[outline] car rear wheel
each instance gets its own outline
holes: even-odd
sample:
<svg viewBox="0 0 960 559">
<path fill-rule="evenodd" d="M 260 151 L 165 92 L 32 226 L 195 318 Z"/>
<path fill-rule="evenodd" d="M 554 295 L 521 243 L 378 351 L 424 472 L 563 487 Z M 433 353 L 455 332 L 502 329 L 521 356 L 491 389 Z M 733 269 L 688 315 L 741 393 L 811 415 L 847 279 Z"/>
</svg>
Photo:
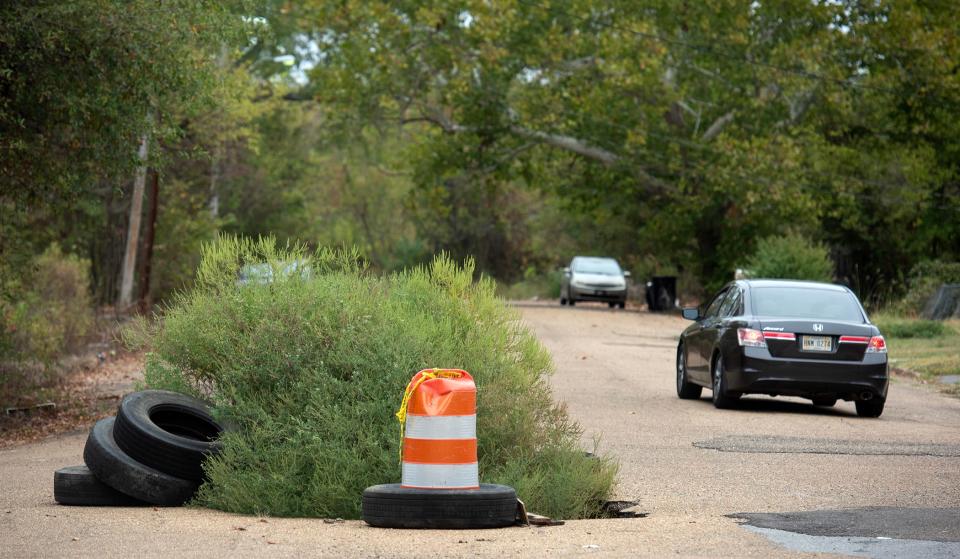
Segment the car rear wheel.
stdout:
<svg viewBox="0 0 960 559">
<path fill-rule="evenodd" d="M 740 396 L 740 393 L 730 392 L 727 389 L 727 383 L 722 356 L 717 356 L 714 362 L 713 372 L 712 395 L 712 401 L 715 407 L 719 409 L 725 409 L 733 407 Z"/>
<path fill-rule="evenodd" d="M 885 403 L 885 399 L 878 398 L 874 398 L 869 400 L 857 400 L 855 403 L 857 414 L 861 417 L 868 417 L 872 418 L 879 417 L 883 411 Z"/>
<path fill-rule="evenodd" d="M 561 297 L 560 302 L 560 303 L 562 306 L 566 306 L 568 302 L 568 301 L 565 297 Z"/>
<path fill-rule="evenodd" d="M 701 396 L 702 388 L 698 385 L 688 382 L 686 375 L 686 359 L 684 346 L 681 344 L 678 348 L 676 365 L 677 383 L 677 394 L 680 399 L 697 399 Z"/>
<path fill-rule="evenodd" d="M 571 298 L 568 302 L 570 306 L 575 306 L 576 300 Z"/>
<path fill-rule="evenodd" d="M 618 307 L 621 309 L 624 309 L 625 307 L 625 301 L 622 301 L 618 303 Z"/>
</svg>

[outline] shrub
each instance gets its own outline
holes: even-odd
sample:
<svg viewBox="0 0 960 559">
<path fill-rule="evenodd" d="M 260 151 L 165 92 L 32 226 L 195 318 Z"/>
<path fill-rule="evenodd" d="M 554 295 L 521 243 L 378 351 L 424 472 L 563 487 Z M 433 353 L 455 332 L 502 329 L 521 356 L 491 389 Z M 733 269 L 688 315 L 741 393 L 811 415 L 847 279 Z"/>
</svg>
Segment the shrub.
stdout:
<svg viewBox="0 0 960 559">
<path fill-rule="evenodd" d="M 553 367 L 548 353 L 518 319 L 517 313 L 495 296 L 492 280 L 473 281 L 473 262 L 460 266 L 440 255 L 430 265 L 384 277 L 373 276 L 359 264 L 355 253 L 320 251 L 308 257 L 301 246 L 280 250 L 272 239 L 252 241 L 227 237 L 204 247 L 195 290 L 179 295 L 167 309 L 162 322 L 145 332 L 145 323 L 126 336 L 148 340 L 154 351 L 146 366 L 148 385 L 202 393 L 211 398 L 224 418 L 238 427 L 224 437 L 224 452 L 206 463 L 208 479 L 198 496 L 199 503 L 236 513 L 359 518 L 360 495 L 365 486 L 399 481 L 399 429 L 394 415 L 407 382 L 416 371 L 430 367 L 457 367 L 471 371 L 478 385 L 478 425 L 481 480 L 515 486 L 533 510 L 558 517 L 596 516 L 613 485 L 616 467 L 610 460 L 586 457 L 579 446 L 580 429 L 551 398 L 546 378 Z M 267 262 L 279 270 L 283 262 L 309 258 L 310 276 L 275 274 L 273 283 L 237 285 L 237 272 L 245 262 Z"/>
<path fill-rule="evenodd" d="M 813 242 L 801 235 L 791 233 L 784 236 L 772 236 L 760 240 L 754 253 L 748 262 L 746 267 L 751 277 L 760 278 L 807 280 L 829 282 L 833 279 L 833 268 L 827 249 L 824 245 Z"/>
<path fill-rule="evenodd" d="M 523 280 L 509 285 L 497 284 L 497 293 L 504 298 L 510 300 L 518 300 L 531 299 L 535 297 L 542 299 L 559 299 L 561 288 L 561 273 L 557 271 L 540 272 L 531 267 L 525 271 Z"/>
<path fill-rule="evenodd" d="M 73 255 L 64 255 L 58 245 L 54 244 L 34 260 L 30 269 L 23 272 L 24 279 L 18 301 L 5 303 L 6 307 L 4 314 L 7 357 L 16 360 L 34 360 L 48 363 L 61 355 L 77 348 L 85 339 L 93 324 L 92 304 L 89 292 L 89 261 Z"/>
</svg>

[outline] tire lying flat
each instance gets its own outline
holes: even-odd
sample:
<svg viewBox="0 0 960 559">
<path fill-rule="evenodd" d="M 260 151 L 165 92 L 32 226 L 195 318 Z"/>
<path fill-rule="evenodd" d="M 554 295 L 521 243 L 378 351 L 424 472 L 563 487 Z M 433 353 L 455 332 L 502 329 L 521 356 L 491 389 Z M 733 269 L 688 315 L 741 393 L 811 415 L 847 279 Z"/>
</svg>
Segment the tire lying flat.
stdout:
<svg viewBox="0 0 960 559">
<path fill-rule="evenodd" d="M 224 428 L 212 417 L 212 410 L 208 403 L 189 396 L 164 390 L 147 390 L 130 394 L 123 398 L 118 411 L 114 432 L 117 443 L 126 454 L 145 465 L 179 478 L 199 482 L 204 478 L 202 466 L 203 459 L 220 451 L 220 444 L 217 440 Z"/>
<path fill-rule="evenodd" d="M 63 505 L 82 506 L 144 506 L 148 504 L 118 491 L 101 482 L 85 465 L 62 468 L 56 471 L 54 477 L 54 498 L 56 502 Z"/>
<path fill-rule="evenodd" d="M 481 484 L 480 489 L 468 490 L 431 489 L 406 488 L 396 484 L 385 484 L 368 487 L 362 494 L 362 519 L 372 526 L 395 528 L 437 528 L 458 529 L 506 527 L 515 524 L 517 509 L 517 497 L 514 489 L 503 485 Z"/>
<path fill-rule="evenodd" d="M 124 494 L 154 505 L 169 506 L 178 506 L 190 500 L 200 485 L 195 481 L 182 479 L 160 471 L 139 462 L 121 450 L 114 438 L 114 416 L 97 422 L 88 436 L 83 455 L 86 465 L 101 482 Z"/>
</svg>

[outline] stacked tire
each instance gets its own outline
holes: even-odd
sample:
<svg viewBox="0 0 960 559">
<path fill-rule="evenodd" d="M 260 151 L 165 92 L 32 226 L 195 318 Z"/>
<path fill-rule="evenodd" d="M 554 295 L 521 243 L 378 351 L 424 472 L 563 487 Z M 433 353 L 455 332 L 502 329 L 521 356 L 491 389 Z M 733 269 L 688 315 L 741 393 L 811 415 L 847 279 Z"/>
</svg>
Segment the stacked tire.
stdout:
<svg viewBox="0 0 960 559">
<path fill-rule="evenodd" d="M 54 497 L 57 502 L 64 505 L 115 506 L 153 505 L 158 506 L 180 506 L 191 499 L 204 479 L 203 460 L 220 452 L 219 438 L 224 428 L 213 416 L 211 406 L 204 401 L 178 393 L 159 390 L 147 390 L 130 394 L 123 398 L 116 416 L 99 420 L 90 432 L 83 453 L 85 465 L 68 467 L 57 471 L 54 477 Z"/>
</svg>

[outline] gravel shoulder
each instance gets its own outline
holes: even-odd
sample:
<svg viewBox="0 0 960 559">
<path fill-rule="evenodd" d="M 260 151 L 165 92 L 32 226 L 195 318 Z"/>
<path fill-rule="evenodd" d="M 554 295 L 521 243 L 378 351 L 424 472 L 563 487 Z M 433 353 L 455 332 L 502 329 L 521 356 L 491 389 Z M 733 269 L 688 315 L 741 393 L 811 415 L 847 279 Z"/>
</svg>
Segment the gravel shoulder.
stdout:
<svg viewBox="0 0 960 559">
<path fill-rule="evenodd" d="M 960 458 L 949 455 L 876 453 L 888 445 L 952 448 L 960 444 L 960 402 L 909 381 L 894 382 L 885 413 L 879 420 L 859 419 L 849 402 L 824 411 L 798 399 L 747 398 L 739 410 L 715 410 L 705 394 L 701 401 L 680 401 L 675 397 L 673 371 L 676 337 L 686 324 L 679 318 L 581 305 L 573 309 L 544 304 L 521 304 L 521 314 L 554 356 L 558 371 L 551 380 L 555 393 L 584 428 L 584 448 L 614 455 L 622 462 L 617 498 L 639 501 L 648 518 L 571 521 L 561 527 L 463 531 L 413 531 L 374 529 L 360 522 L 245 517 L 204 509 L 118 509 L 61 507 L 52 502 L 52 480 L 55 469 L 80 463 L 85 431 L 0 451 L 0 547 L 8 557 L 68 556 L 291 556 L 548 556 L 598 553 L 609 556 L 737 556 L 746 557 L 811 556 L 783 549 L 725 515 L 743 512 L 779 512 L 862 507 L 943 508 L 960 506 Z M 727 438 L 789 441 L 790 452 L 724 451 L 694 446 L 698 442 Z M 864 453 L 831 453 L 839 440 L 846 449 L 864 445 Z M 800 452 L 808 444 L 827 453 Z"/>
</svg>

